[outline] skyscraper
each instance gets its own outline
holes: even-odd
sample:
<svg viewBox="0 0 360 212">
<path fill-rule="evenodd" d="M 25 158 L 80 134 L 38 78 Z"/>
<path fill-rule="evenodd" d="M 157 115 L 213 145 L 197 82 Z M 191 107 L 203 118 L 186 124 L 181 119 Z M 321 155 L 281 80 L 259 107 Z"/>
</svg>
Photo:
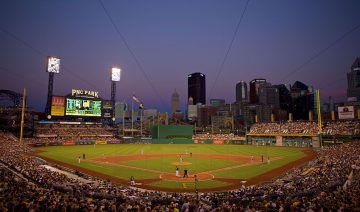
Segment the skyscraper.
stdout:
<svg viewBox="0 0 360 212">
<path fill-rule="evenodd" d="M 203 104 L 204 106 L 206 103 L 206 84 L 205 75 L 197 72 L 198 73 L 193 73 L 188 75 L 188 100 L 191 96 L 193 98 L 193 102 L 195 105 L 199 103 Z"/>
<path fill-rule="evenodd" d="M 210 99 L 210 105 L 215 106 L 213 107 L 218 107 L 226 105 L 225 104 L 225 99 Z"/>
<path fill-rule="evenodd" d="M 248 91 L 246 82 L 242 81 L 239 81 L 236 85 L 236 102 L 240 102 L 247 101 L 248 97 Z"/>
<path fill-rule="evenodd" d="M 360 98 L 360 58 L 358 57 L 357 57 L 351 67 L 351 71 L 347 73 L 348 86 L 347 91 L 347 95 L 348 99 L 355 99 L 358 101 Z"/>
<path fill-rule="evenodd" d="M 250 103 L 255 104 L 259 102 L 259 87 L 266 84 L 266 79 L 254 79 L 250 81 Z"/>
<path fill-rule="evenodd" d="M 280 104 L 279 97 L 279 92 L 277 87 L 275 86 L 261 86 L 259 89 L 259 103 L 270 106 L 273 108 L 279 108 Z"/>
<path fill-rule="evenodd" d="M 171 102 L 171 107 L 172 117 L 178 110 L 179 112 L 179 101 L 180 103 L 179 95 L 176 90 L 175 88 L 173 95 L 172 93 Z"/>
<path fill-rule="evenodd" d="M 277 85 L 273 85 L 278 89 L 279 93 L 279 98 L 280 108 L 287 111 L 291 111 L 291 105 L 292 101 L 290 91 L 291 90 L 287 88 L 285 84 L 281 84 Z"/>
<path fill-rule="evenodd" d="M 308 120 L 308 117 L 309 111 L 313 111 L 313 114 L 316 115 L 316 109 L 313 107 L 315 106 L 314 101 L 314 93 L 309 92 L 311 86 L 308 86 L 303 83 L 299 81 L 296 81 L 291 87 L 291 91 L 290 91 L 292 98 L 292 107 L 293 119 L 296 120 Z"/>
</svg>

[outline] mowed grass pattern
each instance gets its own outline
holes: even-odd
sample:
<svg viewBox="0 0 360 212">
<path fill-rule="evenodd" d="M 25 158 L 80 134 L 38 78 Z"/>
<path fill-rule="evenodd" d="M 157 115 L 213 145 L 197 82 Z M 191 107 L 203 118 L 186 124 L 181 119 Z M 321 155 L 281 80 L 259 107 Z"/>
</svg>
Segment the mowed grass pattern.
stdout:
<svg viewBox="0 0 360 212">
<path fill-rule="evenodd" d="M 191 158 L 188 156 L 184 156 L 182 161 L 191 163 L 191 165 L 183 165 L 178 167 L 181 173 L 186 167 L 189 170 L 190 174 L 209 171 L 222 168 L 238 165 L 239 163 L 231 161 L 225 160 L 214 159 L 198 158 L 193 157 Z M 175 173 L 176 165 L 171 164 L 174 162 L 179 162 L 179 157 L 163 157 L 165 158 L 148 159 L 144 160 L 132 161 L 121 164 L 138 167 L 142 167 L 148 169 L 161 171 L 162 172 Z"/>
<path fill-rule="evenodd" d="M 305 154 L 298 148 L 291 148 L 263 146 L 235 145 L 176 144 L 124 144 L 118 145 L 115 144 L 111 145 L 99 145 L 69 146 L 44 147 L 37 150 L 43 150 L 39 155 L 84 168 L 111 176 L 126 180 L 133 176 L 137 179 L 150 179 L 159 178 L 159 172 L 175 173 L 175 165 L 170 164 L 173 162 L 179 162 L 178 156 L 157 158 L 142 160 L 122 162 L 120 165 L 124 165 L 152 170 L 156 172 L 149 172 L 142 170 L 103 164 L 96 164 L 88 160 L 82 160 L 79 165 L 77 158 L 85 153 L 87 159 L 130 155 L 153 154 L 171 154 L 184 155 L 184 162 L 191 162 L 191 165 L 183 166 L 179 166 L 180 174 L 185 167 L 190 171 L 190 174 L 214 170 L 222 168 L 235 166 L 241 164 L 233 161 L 208 158 L 189 158 L 190 151 L 195 156 L 196 154 L 225 155 L 236 155 L 253 156 L 259 159 L 264 156 L 265 163 L 268 156 L 271 161 L 270 165 L 266 164 L 260 164 L 249 166 L 243 166 L 228 170 L 211 173 L 216 177 L 234 179 L 248 179 L 301 158 Z M 183 183 L 168 181 L 154 182 L 150 185 L 162 188 L 183 188 Z M 201 182 L 201 186 L 207 188 L 213 188 L 228 185 L 226 182 L 212 181 Z M 271 160 L 276 157 L 280 160 Z"/>
</svg>

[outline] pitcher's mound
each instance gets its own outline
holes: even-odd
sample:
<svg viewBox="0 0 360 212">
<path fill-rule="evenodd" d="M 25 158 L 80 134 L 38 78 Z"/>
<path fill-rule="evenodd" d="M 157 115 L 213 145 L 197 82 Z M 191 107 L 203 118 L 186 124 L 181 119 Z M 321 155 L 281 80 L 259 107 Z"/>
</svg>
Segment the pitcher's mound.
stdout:
<svg viewBox="0 0 360 212">
<path fill-rule="evenodd" d="M 186 165 L 190 165 L 193 163 L 189 162 L 173 162 L 172 165 L 182 166 Z"/>
<path fill-rule="evenodd" d="M 194 175 L 189 175 L 189 177 L 185 178 L 183 178 L 183 175 L 176 176 L 175 174 L 166 173 L 162 173 L 160 176 L 160 179 L 165 180 L 181 182 L 194 182 L 194 179 L 195 181 Z M 204 181 L 213 179 L 215 177 L 211 174 L 207 173 L 198 173 L 197 176 L 198 181 Z"/>
</svg>

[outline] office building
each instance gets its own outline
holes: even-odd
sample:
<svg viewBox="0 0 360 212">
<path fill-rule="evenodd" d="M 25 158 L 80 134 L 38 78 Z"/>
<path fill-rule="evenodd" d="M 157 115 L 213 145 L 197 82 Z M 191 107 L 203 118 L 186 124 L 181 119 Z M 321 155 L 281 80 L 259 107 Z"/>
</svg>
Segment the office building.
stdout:
<svg viewBox="0 0 360 212">
<path fill-rule="evenodd" d="M 206 103 L 206 77 L 204 74 L 200 73 L 196 72 L 198 73 L 193 73 L 188 75 L 188 100 L 191 96 L 193 100 L 193 104 L 200 104 L 198 103 L 205 105 Z"/>
<path fill-rule="evenodd" d="M 246 82 L 242 81 L 241 81 L 236 84 L 236 102 L 240 102 L 247 101 L 248 99 L 248 91 Z"/>
<path fill-rule="evenodd" d="M 210 99 L 210 105 L 214 106 L 215 107 L 219 107 L 225 105 L 225 99 Z"/>
<path fill-rule="evenodd" d="M 211 117 L 216 115 L 217 109 L 214 107 L 210 105 L 199 105 L 197 111 L 198 111 L 197 118 L 197 126 L 202 127 L 212 126 L 211 125 Z"/>
<path fill-rule="evenodd" d="M 195 121 L 197 119 L 198 113 L 197 105 L 193 105 L 189 104 L 187 108 L 187 120 L 190 121 Z"/>
<path fill-rule="evenodd" d="M 175 88 L 174 92 L 171 97 L 171 113 L 172 117 L 176 112 L 179 112 L 179 105 L 180 99 L 179 95 L 176 90 Z"/>
<path fill-rule="evenodd" d="M 292 100 L 290 90 L 291 90 L 291 86 L 287 86 L 286 84 L 282 84 L 278 85 L 273 85 L 278 89 L 279 93 L 279 103 L 280 109 L 290 112 L 292 111 Z"/>
<path fill-rule="evenodd" d="M 265 86 L 267 84 L 266 79 L 254 79 L 250 81 L 250 102 L 251 104 L 255 104 L 259 103 L 259 89 L 261 86 Z"/>
<path fill-rule="evenodd" d="M 259 88 L 259 103 L 262 104 L 271 106 L 273 108 L 279 108 L 280 104 L 279 97 L 279 92 L 277 87 L 275 86 L 263 86 Z"/>
<path fill-rule="evenodd" d="M 261 122 L 270 122 L 271 120 L 271 107 L 268 105 L 256 105 L 255 108 L 255 112 L 258 120 L 256 121 Z"/>
<path fill-rule="evenodd" d="M 296 120 L 308 120 L 308 117 L 309 111 L 313 111 L 313 113 L 316 117 L 317 113 L 317 109 L 313 107 L 317 104 L 315 104 L 315 97 L 314 93 L 309 92 L 309 87 L 303 83 L 298 81 L 296 81 L 291 88 L 292 105 L 293 119 Z"/>
<path fill-rule="evenodd" d="M 352 64 L 350 72 L 347 73 L 347 77 L 348 83 L 347 93 L 348 101 L 359 101 L 360 99 L 360 57 L 356 58 L 353 64 Z"/>
<path fill-rule="evenodd" d="M 144 109 L 143 112 L 143 118 L 147 118 L 152 117 L 152 118 L 156 117 L 158 113 L 157 109 Z"/>
</svg>

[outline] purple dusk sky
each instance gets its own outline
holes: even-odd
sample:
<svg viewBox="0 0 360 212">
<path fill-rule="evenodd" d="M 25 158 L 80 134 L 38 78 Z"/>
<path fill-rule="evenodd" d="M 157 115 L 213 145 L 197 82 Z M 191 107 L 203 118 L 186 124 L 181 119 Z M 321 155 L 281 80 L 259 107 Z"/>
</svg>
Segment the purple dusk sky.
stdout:
<svg viewBox="0 0 360 212">
<path fill-rule="evenodd" d="M 360 26 L 360 0 L 306 0 L 302 1 L 274 0 L 267 1 L 253 0 L 249 3 L 221 72 L 220 68 L 246 4 L 248 0 L 192 0 L 170 1 L 166 0 L 142 1 L 101 1 L 105 7 L 139 63 L 134 58 L 112 24 L 98 0 L 62 1 L 28 0 L 0 1 L 0 89 L 6 89 L 22 92 L 23 87 L 27 88 L 29 106 L 42 111 L 46 103 L 48 75 L 45 71 L 46 55 L 53 55 L 61 58 L 61 73 L 55 76 L 54 95 L 66 95 L 74 88 L 100 91 L 100 96 L 104 99 L 110 99 L 110 70 L 112 66 L 119 66 L 123 70 L 121 80 L 117 85 L 117 100 L 129 102 L 133 93 L 142 100 L 147 108 L 157 108 L 162 111 L 170 111 L 170 97 L 175 88 L 180 95 L 182 111 L 184 110 L 187 97 L 187 74 L 197 72 L 206 73 L 207 101 L 212 98 L 223 98 L 228 102 L 235 101 L 235 84 L 241 80 L 248 82 L 255 78 L 264 78 L 272 84 L 293 83 L 298 80 L 317 89 L 321 89 L 322 99 L 327 100 L 328 96 L 333 96 L 336 101 L 344 101 L 346 96 L 346 74 L 355 58 L 360 55 Z M 220 77 L 214 85 L 216 76 L 220 72 Z"/>
</svg>

